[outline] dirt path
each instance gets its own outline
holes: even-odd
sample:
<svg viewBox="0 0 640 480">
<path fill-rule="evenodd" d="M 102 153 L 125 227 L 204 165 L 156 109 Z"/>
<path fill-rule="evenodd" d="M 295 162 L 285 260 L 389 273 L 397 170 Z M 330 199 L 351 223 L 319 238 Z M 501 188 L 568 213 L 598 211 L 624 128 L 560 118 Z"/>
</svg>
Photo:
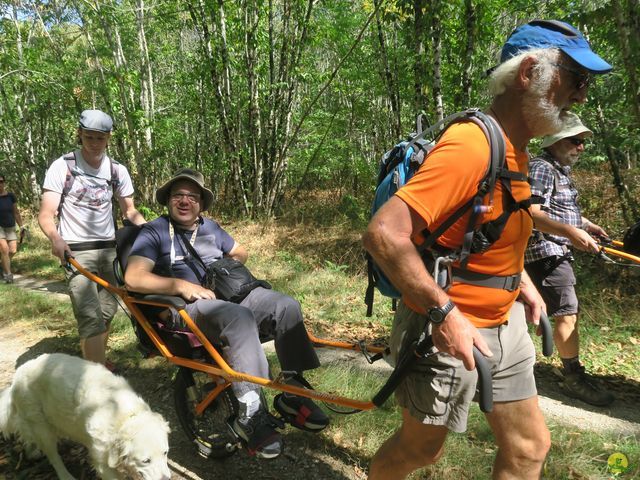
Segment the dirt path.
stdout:
<svg viewBox="0 0 640 480">
<path fill-rule="evenodd" d="M 194 448 L 181 431 L 174 413 L 171 386 L 172 370 L 167 368 L 163 359 L 140 360 L 138 365 L 122 372 L 132 385 L 150 404 L 153 409 L 163 414 L 172 426 L 170 459 L 174 479 L 258 479 L 299 480 L 302 471 L 307 480 L 361 480 L 365 478 L 366 459 L 338 446 L 327 434 L 315 435 L 300 432 L 290 427 L 285 432 L 286 449 L 284 454 L 272 461 L 260 461 L 241 452 L 224 461 L 205 460 L 197 455 Z M 541 364 L 536 367 L 541 407 L 546 417 L 554 422 L 571 426 L 575 428 L 615 432 L 619 434 L 640 436 L 640 386 L 636 382 L 615 378 L 602 379 L 618 398 L 610 408 L 600 409 L 570 399 L 561 394 L 557 386 L 559 378 L 549 365 Z M 0 389 L 9 384 L 16 366 L 42 353 L 56 351 L 55 340 L 20 331 L 0 318 Z M 0 441 L 0 478 L 40 480 L 56 478 L 46 460 L 34 463 L 22 462 L 15 471 L 16 445 Z M 64 444 L 61 449 L 71 471 L 86 480 L 92 479 L 81 448 Z M 371 369 L 361 356 L 353 352 L 320 349 L 321 360 L 333 362 L 341 361 Z M 35 280 L 17 277 L 17 284 L 25 288 L 57 294 L 64 302 L 69 300 L 63 293 L 64 285 L 53 283 L 43 285 Z M 389 367 L 379 361 L 376 368 L 389 372 Z"/>
</svg>

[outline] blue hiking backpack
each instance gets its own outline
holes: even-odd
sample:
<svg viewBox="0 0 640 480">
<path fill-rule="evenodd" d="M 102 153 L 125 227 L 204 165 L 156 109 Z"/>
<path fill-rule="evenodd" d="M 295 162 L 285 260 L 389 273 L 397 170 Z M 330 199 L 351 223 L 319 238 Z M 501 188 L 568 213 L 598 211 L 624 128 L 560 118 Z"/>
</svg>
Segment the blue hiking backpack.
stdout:
<svg viewBox="0 0 640 480">
<path fill-rule="evenodd" d="M 477 109 L 470 109 L 450 115 L 427 129 L 422 128 L 423 117 L 419 115 L 416 124 L 416 132 L 384 154 L 381 160 L 376 190 L 371 212 L 371 216 L 405 184 L 409 181 L 418 170 L 437 141 L 451 124 L 470 121 L 478 125 L 486 135 L 490 148 L 490 156 L 486 174 L 478 186 L 478 190 L 475 195 L 460 207 L 433 232 L 425 231 L 425 241 L 417 247 L 424 260 L 424 253 L 433 246 L 441 235 L 470 209 L 471 214 L 460 249 L 453 253 L 461 268 L 456 269 L 456 280 L 497 288 L 512 290 L 519 284 L 519 276 L 499 277 L 486 275 L 475 272 L 464 274 L 460 269 L 465 269 L 471 253 L 484 253 L 498 239 L 504 228 L 510 215 L 520 209 L 528 209 L 531 203 L 529 199 L 517 203 L 511 193 L 511 181 L 527 181 L 527 177 L 519 172 L 514 172 L 505 167 L 505 141 L 500 128 L 493 119 Z M 368 317 L 372 314 L 374 292 L 376 288 L 384 295 L 392 298 L 394 307 L 401 294 L 367 252 L 368 285 L 365 296 Z M 487 207 L 482 204 L 488 194 L 492 205 L 493 193 L 497 178 L 502 182 L 508 200 L 502 215 L 493 221 L 478 225 L 479 215 L 487 211 Z"/>
</svg>

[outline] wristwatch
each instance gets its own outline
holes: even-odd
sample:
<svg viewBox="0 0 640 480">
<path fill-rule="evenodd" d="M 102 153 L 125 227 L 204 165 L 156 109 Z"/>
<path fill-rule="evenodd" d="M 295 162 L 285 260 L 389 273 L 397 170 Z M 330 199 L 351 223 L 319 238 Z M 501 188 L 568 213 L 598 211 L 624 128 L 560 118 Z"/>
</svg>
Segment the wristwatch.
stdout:
<svg viewBox="0 0 640 480">
<path fill-rule="evenodd" d="M 428 310 L 428 315 L 429 321 L 433 324 L 440 324 L 444 321 L 446 317 L 455 306 L 455 305 L 450 299 L 446 304 L 441 307 L 433 307 Z"/>
</svg>

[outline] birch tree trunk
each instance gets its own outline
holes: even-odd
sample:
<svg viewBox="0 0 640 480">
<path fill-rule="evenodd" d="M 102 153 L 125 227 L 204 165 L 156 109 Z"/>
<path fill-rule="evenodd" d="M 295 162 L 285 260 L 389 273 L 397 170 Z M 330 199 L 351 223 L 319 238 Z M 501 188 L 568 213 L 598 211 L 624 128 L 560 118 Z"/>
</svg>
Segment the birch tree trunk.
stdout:
<svg viewBox="0 0 640 480">
<path fill-rule="evenodd" d="M 261 210 L 264 204 L 263 185 L 263 174 L 262 137 L 262 127 L 259 100 L 258 81 L 256 73 L 257 63 L 257 42 L 256 33 L 259 27 L 258 6 L 254 0 L 246 0 L 243 5 L 244 13 L 243 18 L 245 34 L 245 57 L 247 84 L 249 94 L 248 131 L 246 136 L 249 152 L 249 160 L 253 167 L 252 189 L 253 207 Z"/>
<path fill-rule="evenodd" d="M 425 93 L 427 89 L 426 84 L 428 77 L 428 71 L 426 65 L 425 36 L 425 26 L 426 18 L 425 13 L 427 6 L 426 0 L 414 0 L 414 30 L 413 28 L 415 61 L 414 72 L 415 77 L 414 82 L 414 90 L 415 112 L 419 112 L 428 110 L 428 101 Z"/>
<path fill-rule="evenodd" d="M 40 188 L 36 176 L 36 155 L 33 141 L 32 122 L 27 113 L 27 102 L 31 100 L 32 94 L 28 82 L 24 81 L 23 86 L 24 90 L 22 95 L 16 95 L 14 101 L 19 119 L 24 127 L 26 157 L 28 168 L 28 182 L 31 192 L 32 203 L 34 207 L 38 207 L 40 196 Z M 21 69 L 25 69 L 25 65 L 21 24 L 18 18 L 17 4 L 12 4 L 12 18 L 16 32 L 16 50 L 18 57 L 18 64 Z M 21 8 L 25 8 L 24 7 L 20 1 Z"/>
<path fill-rule="evenodd" d="M 444 118 L 444 114 L 442 92 L 442 78 L 441 69 L 442 47 L 442 27 L 440 18 L 441 0 L 433 0 L 431 4 L 432 6 L 432 22 L 431 27 L 433 54 L 433 98 L 437 117 L 436 121 L 440 121 Z"/>
<path fill-rule="evenodd" d="M 632 36 L 629 23 L 630 17 L 626 14 L 632 12 L 631 7 L 627 12 L 625 0 L 613 0 L 611 3 L 614 9 L 618 42 L 622 55 L 623 61 L 628 78 L 627 87 L 627 95 L 629 107 L 635 117 L 636 127 L 640 129 L 640 81 L 638 71 L 638 63 L 640 60 L 640 56 L 637 55 L 637 51 L 633 51 L 630 43 Z M 635 2 L 629 0 L 629 7 Z M 635 32 L 636 38 L 639 32 Z"/>
<path fill-rule="evenodd" d="M 379 11 L 376 15 L 376 28 L 384 72 L 383 76 L 387 91 L 387 95 L 391 108 L 393 131 L 393 136 L 400 138 L 402 131 L 400 105 L 400 100 L 396 92 L 396 79 L 394 78 L 397 73 L 392 73 L 389 63 L 388 56 L 388 51 L 386 43 L 384 31 Z M 380 0 L 374 0 L 374 5 L 379 9 Z"/>
<path fill-rule="evenodd" d="M 465 53 L 463 56 L 462 79 L 462 87 L 461 108 L 469 108 L 472 84 L 472 65 L 473 53 L 475 48 L 476 38 L 476 9 L 473 0 L 465 0 L 465 22 L 466 44 Z"/>
</svg>

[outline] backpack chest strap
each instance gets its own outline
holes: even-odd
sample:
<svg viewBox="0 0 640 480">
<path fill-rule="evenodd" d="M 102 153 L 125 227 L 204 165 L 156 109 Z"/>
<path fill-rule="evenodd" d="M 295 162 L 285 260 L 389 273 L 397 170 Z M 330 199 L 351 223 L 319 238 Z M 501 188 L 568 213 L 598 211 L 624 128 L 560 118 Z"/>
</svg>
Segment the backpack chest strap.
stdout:
<svg viewBox="0 0 640 480">
<path fill-rule="evenodd" d="M 521 277 L 521 273 L 507 276 L 501 276 L 469 271 L 469 270 L 453 267 L 452 270 L 452 281 L 479 286 L 505 290 L 511 292 L 516 290 L 520 285 Z"/>
</svg>

